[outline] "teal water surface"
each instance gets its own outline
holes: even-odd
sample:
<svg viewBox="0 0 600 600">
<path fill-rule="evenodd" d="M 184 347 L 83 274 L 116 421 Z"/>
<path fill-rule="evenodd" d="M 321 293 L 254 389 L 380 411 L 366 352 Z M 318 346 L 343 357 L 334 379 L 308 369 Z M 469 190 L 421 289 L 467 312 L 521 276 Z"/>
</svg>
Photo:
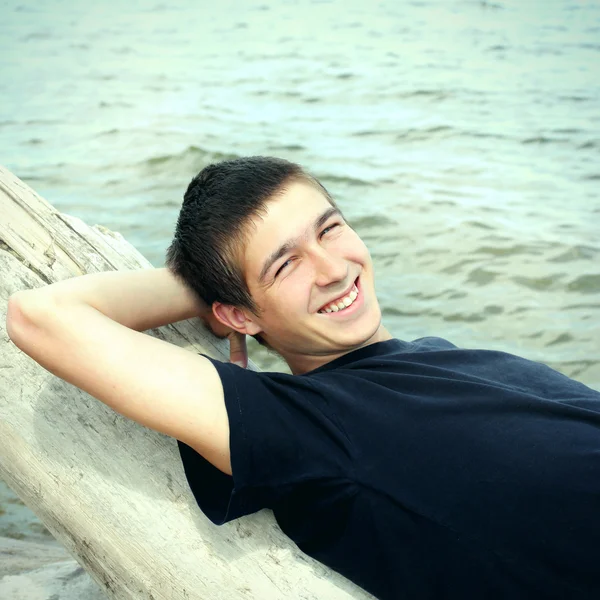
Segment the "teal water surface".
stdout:
<svg viewBox="0 0 600 600">
<path fill-rule="evenodd" d="M 600 390 L 600 3 L 582 0 L 514 1 L 331 2 L 300 0 L 293 2 L 126 2 L 77 3 L 55 0 L 40 0 L 31 4 L 9 1 L 0 5 L 0 160 L 62 211 L 120 232 L 157 266 L 162 265 L 184 191 L 192 175 L 212 160 L 252 154 L 278 155 L 299 162 L 322 179 L 371 250 L 377 270 L 377 288 L 387 328 L 402 340 L 437 334 L 460 346 L 503 350 L 543 362 Z M 253 357 L 262 368 L 282 368 L 278 360 L 253 346 Z M 15 531 L 14 517 L 0 531 Z M 26 525 L 17 526 L 22 535 L 31 535 Z"/>
</svg>

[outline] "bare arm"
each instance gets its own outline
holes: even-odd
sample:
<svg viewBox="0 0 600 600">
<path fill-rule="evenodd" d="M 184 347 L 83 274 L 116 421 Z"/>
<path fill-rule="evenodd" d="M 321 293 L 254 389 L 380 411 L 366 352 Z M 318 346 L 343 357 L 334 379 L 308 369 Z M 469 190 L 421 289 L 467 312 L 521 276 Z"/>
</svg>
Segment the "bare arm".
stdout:
<svg viewBox="0 0 600 600">
<path fill-rule="evenodd" d="M 141 331 L 203 314 L 207 308 L 166 268 L 124 272 L 112 272 L 81 276 L 37 289 L 18 292 L 9 299 L 7 330 L 14 343 L 47 370 L 91 394 L 117 411 L 149 427 L 186 442 L 224 472 L 231 472 L 229 453 L 229 428 L 220 378 L 211 363 L 205 358 L 142 333 Z"/>
<path fill-rule="evenodd" d="M 85 275 L 76 277 L 37 289 L 19 292 L 14 295 L 25 301 L 35 296 L 40 299 L 51 298 L 59 304 L 71 304 L 82 303 L 91 306 L 112 320 L 137 331 L 143 331 L 197 316 L 201 316 L 209 310 L 200 299 L 194 296 L 190 289 L 175 278 L 167 268 L 130 271 L 119 271 Z"/>
</svg>

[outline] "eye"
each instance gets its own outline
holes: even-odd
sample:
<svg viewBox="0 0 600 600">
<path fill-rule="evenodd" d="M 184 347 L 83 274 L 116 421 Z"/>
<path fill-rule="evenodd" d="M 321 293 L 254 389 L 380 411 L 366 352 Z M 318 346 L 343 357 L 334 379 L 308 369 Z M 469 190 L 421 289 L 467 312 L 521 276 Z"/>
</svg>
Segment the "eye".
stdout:
<svg viewBox="0 0 600 600">
<path fill-rule="evenodd" d="M 282 271 L 292 262 L 292 259 L 289 259 L 286 261 L 279 267 L 274 276 L 274 278 L 277 278 Z"/>
<path fill-rule="evenodd" d="M 321 238 L 331 231 L 333 229 L 341 225 L 337 222 L 328 226 L 324 229 L 322 231 L 320 235 Z"/>
</svg>

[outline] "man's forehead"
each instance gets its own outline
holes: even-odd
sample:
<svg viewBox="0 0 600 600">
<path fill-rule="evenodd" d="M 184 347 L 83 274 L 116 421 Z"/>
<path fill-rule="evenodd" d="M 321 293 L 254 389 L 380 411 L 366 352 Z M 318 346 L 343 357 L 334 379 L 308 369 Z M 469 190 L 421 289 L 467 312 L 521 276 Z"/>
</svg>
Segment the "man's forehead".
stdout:
<svg viewBox="0 0 600 600">
<path fill-rule="evenodd" d="M 276 194 L 268 200 L 267 205 L 279 205 L 283 204 L 289 206 L 297 205 L 299 204 L 303 205 L 309 202 L 315 205 L 331 205 L 323 190 L 316 185 L 305 181 L 294 181 L 287 184 Z"/>
<path fill-rule="evenodd" d="M 278 237 L 285 234 L 285 230 L 289 231 L 296 229 L 300 230 L 304 226 L 311 223 L 326 210 L 328 210 L 332 205 L 323 192 L 311 184 L 302 182 L 294 182 L 266 201 L 264 209 L 251 218 L 250 238 L 261 236 L 261 230 L 270 229 L 272 233 L 276 233 Z"/>
</svg>

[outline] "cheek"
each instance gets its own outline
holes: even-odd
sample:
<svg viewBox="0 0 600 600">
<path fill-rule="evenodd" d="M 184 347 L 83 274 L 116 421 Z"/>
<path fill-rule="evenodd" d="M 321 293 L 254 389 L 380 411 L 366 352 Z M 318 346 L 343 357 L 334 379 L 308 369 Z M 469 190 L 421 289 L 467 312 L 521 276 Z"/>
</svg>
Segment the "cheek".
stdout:
<svg viewBox="0 0 600 600">
<path fill-rule="evenodd" d="M 277 315 L 277 321 L 286 320 L 287 316 L 293 314 L 303 303 L 305 284 L 303 284 L 299 272 L 286 278 L 277 288 L 273 290 L 268 300 L 265 304 L 271 315 Z"/>
<path fill-rule="evenodd" d="M 348 233 L 340 238 L 338 247 L 339 251 L 343 252 L 346 257 L 359 261 L 359 262 L 370 261 L 370 255 L 366 246 L 362 240 L 353 230 L 349 230 Z"/>
<path fill-rule="evenodd" d="M 297 268 L 274 290 L 269 300 L 272 315 L 277 315 L 277 320 L 281 323 L 293 322 L 297 323 L 299 314 L 306 312 L 310 302 L 310 297 L 312 286 L 312 276 L 310 268 L 303 264 Z"/>
</svg>

